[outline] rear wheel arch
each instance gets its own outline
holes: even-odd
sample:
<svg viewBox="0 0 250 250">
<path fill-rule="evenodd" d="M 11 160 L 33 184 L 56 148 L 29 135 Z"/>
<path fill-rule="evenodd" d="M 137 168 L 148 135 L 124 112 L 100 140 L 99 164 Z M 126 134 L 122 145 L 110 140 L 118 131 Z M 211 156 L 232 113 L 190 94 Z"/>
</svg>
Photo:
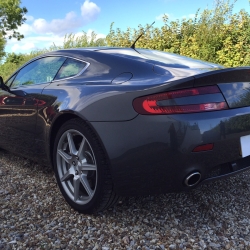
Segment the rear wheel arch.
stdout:
<svg viewBox="0 0 250 250">
<path fill-rule="evenodd" d="M 78 118 L 91 130 L 93 134 L 98 140 L 105 154 L 105 156 L 108 162 L 110 163 L 109 160 L 109 158 L 106 150 L 100 137 L 96 131 L 90 123 L 81 117 L 75 114 L 71 113 L 62 113 L 61 115 L 57 117 L 55 121 L 53 123 L 49 133 L 49 146 L 50 144 L 49 154 L 50 160 L 53 167 L 54 169 L 53 162 L 53 151 L 55 139 L 59 130 L 67 121 Z"/>
<path fill-rule="evenodd" d="M 53 154 L 54 142 L 57 134 L 61 126 L 66 122 L 72 119 L 77 118 L 78 118 L 78 116 L 74 114 L 70 113 L 64 113 L 66 114 L 62 114 L 59 116 L 57 118 L 53 123 L 49 132 L 49 143 L 50 147 L 49 152 L 49 157 L 52 165 L 54 168 L 53 163 Z"/>
<path fill-rule="evenodd" d="M 58 132 L 54 129 L 55 142 L 53 145 L 52 157 L 56 178 L 60 189 L 67 202 L 75 209 L 80 212 L 87 213 L 93 213 L 104 210 L 118 202 L 120 198 L 115 192 L 110 169 L 109 163 L 102 146 L 98 138 L 87 122 L 78 117 L 69 116 L 70 119 L 66 121 L 62 118 L 65 122 L 55 128 L 59 129 Z M 87 182 L 89 187 L 85 191 L 90 189 L 90 194 L 81 196 L 82 188 L 78 184 L 79 188 L 78 190 L 76 185 L 72 186 L 75 180 L 79 182 L 79 180 L 83 181 L 85 186 Z M 82 151 L 92 156 L 88 162 L 87 157 Z M 79 146 L 78 141 L 82 145 L 87 145 L 88 147 L 87 152 L 85 146 Z M 85 176 L 86 181 L 81 180 L 82 176 Z M 95 169 L 87 169 L 94 165 Z M 92 171 L 96 171 L 94 177 L 92 175 Z M 87 179 L 91 177 L 92 178 L 89 183 Z M 81 137 L 81 140 L 79 141 L 77 137 Z M 68 139 L 70 134 L 72 139 Z M 74 174 L 72 169 L 76 169 Z M 90 183 L 94 184 L 93 188 Z M 60 120 L 56 123 L 60 124 Z"/>
</svg>

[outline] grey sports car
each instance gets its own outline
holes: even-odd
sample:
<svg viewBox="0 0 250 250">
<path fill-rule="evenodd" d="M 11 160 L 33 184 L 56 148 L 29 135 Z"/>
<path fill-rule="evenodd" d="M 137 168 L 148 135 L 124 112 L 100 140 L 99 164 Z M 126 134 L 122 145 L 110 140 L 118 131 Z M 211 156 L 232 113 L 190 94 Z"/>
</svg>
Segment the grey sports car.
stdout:
<svg viewBox="0 0 250 250">
<path fill-rule="evenodd" d="M 115 204 L 122 196 L 154 194 L 165 192 L 185 191 L 207 181 L 231 175 L 250 168 L 250 67 L 229 68 L 169 53 L 151 50 L 130 48 L 86 48 L 62 50 L 48 53 L 31 60 L 20 68 L 4 83 L 1 78 L 0 101 L 0 147 L 47 165 L 53 166 L 58 185 L 67 202 L 79 212 L 92 213 L 105 209 Z"/>
</svg>

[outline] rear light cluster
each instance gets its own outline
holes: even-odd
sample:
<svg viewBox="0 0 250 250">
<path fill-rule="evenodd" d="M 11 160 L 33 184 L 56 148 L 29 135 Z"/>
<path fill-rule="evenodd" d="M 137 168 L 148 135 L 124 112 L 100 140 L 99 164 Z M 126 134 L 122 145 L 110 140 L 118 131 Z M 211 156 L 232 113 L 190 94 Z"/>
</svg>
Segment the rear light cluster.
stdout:
<svg viewBox="0 0 250 250">
<path fill-rule="evenodd" d="M 210 144 L 200 145 L 198 146 L 193 149 L 192 152 L 195 152 L 208 151 L 213 149 L 214 145 L 213 143 L 208 143 Z"/>
<path fill-rule="evenodd" d="M 210 111 L 228 109 L 228 105 L 225 101 L 215 102 L 211 101 L 197 104 L 197 100 L 194 100 L 203 95 L 211 95 L 211 98 L 208 99 L 213 100 L 213 94 L 221 94 L 219 89 L 215 84 L 214 86 L 210 86 L 193 88 L 173 91 L 150 95 L 141 97 L 134 99 L 133 104 L 134 110 L 140 114 L 171 114 L 188 113 Z M 170 104 L 166 105 L 159 104 L 159 101 L 169 100 L 173 101 Z M 182 99 L 186 101 L 185 105 L 177 105 L 174 103 Z"/>
</svg>

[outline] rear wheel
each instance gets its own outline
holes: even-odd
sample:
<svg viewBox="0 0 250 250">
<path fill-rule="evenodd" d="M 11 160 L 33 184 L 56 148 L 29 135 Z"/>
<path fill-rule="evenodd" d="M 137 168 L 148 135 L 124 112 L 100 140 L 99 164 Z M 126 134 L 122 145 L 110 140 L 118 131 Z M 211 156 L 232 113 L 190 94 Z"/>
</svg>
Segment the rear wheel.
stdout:
<svg viewBox="0 0 250 250">
<path fill-rule="evenodd" d="M 97 138 L 87 125 L 81 119 L 72 119 L 65 123 L 60 129 L 56 137 L 54 145 L 53 158 L 56 178 L 59 187 L 66 201 L 76 210 L 83 213 L 94 213 L 105 209 L 115 204 L 120 198 L 114 193 L 112 181 L 107 161 L 105 155 Z"/>
</svg>

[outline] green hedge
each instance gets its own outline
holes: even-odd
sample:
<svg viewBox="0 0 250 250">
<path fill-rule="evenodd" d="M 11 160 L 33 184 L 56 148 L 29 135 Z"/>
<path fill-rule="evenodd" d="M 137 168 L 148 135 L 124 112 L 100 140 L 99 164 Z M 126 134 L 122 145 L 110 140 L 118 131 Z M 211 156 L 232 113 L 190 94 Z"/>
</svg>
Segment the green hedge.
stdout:
<svg viewBox="0 0 250 250">
<path fill-rule="evenodd" d="M 33 52 L 28 54 L 7 54 L 5 62 L 0 65 L 0 74 L 5 79 L 22 64 L 35 56 L 48 51 L 57 49 L 78 47 L 101 46 L 107 46 L 130 47 L 137 37 L 147 28 L 149 28 L 136 44 L 136 47 L 153 49 L 171 52 L 215 63 L 221 64 L 227 67 L 245 66 L 250 64 L 250 14 L 243 9 L 237 13 L 233 14 L 233 10 L 234 4 L 229 1 L 221 0 L 217 0 L 215 8 L 211 10 L 207 9 L 200 11 L 199 9 L 193 19 L 185 19 L 170 21 L 167 16 L 163 16 L 164 23 L 161 28 L 149 27 L 149 25 L 143 26 L 139 25 L 137 29 L 128 28 L 124 31 L 118 28 L 114 30 L 114 23 L 111 24 L 109 33 L 105 39 L 97 39 L 96 33 L 92 32 L 90 39 L 84 31 L 80 37 L 73 34 L 66 34 L 62 47 L 53 46 L 47 49 Z"/>
<path fill-rule="evenodd" d="M 234 4 L 230 4 L 230 1 L 217 1 L 216 7 L 212 10 L 206 9 L 200 13 L 199 9 L 193 19 L 186 19 L 171 21 L 164 15 L 164 25 L 160 28 L 151 27 L 147 31 L 136 44 L 136 47 L 144 48 L 148 48 L 176 53 L 187 56 L 203 60 L 220 64 L 229 67 L 241 66 L 246 65 L 250 65 L 250 15 L 245 10 L 232 14 Z M 113 24 L 111 24 L 110 31 L 107 37 L 107 41 L 108 45 L 113 46 L 129 47 L 140 33 L 145 29 L 141 26 L 133 30 L 129 28 L 125 31 L 118 29 L 113 29 Z M 146 28 L 150 27 L 147 24 Z"/>
</svg>

